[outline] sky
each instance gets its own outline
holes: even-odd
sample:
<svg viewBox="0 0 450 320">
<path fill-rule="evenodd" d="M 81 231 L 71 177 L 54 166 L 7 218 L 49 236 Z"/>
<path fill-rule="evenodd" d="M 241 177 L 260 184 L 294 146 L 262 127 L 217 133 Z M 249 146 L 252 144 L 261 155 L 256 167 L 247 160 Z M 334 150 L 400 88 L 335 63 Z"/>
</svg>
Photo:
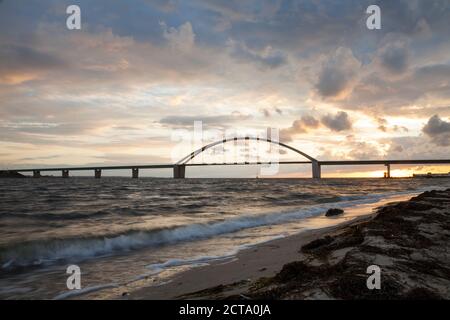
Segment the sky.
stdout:
<svg viewBox="0 0 450 320">
<path fill-rule="evenodd" d="M 180 140 L 180 134 L 193 135 L 194 121 L 202 121 L 202 127 L 213 141 L 215 136 L 267 131 L 268 127 L 278 131 L 280 140 L 320 160 L 416 159 L 450 159 L 450 2 L 446 0 L 363 1 L 283 0 L 131 0 L 41 1 L 1 0 L 0 8 L 0 169 L 35 167 L 171 163 L 192 150 L 192 145 Z M 260 174 L 258 167 L 189 168 L 187 176 L 209 176 L 250 177 Z M 383 176 L 384 167 L 324 168 L 324 176 Z M 394 177 L 422 172 L 450 172 L 450 166 L 399 166 L 392 168 Z M 374 3 L 381 8 L 381 30 L 368 30 L 366 8 Z M 81 8 L 81 30 L 68 30 L 66 7 L 74 4 Z M 277 177 L 309 176 L 311 168 L 300 166 L 280 166 Z M 306 160 L 294 152 L 278 149 L 280 160 Z M 150 175 L 170 176 L 170 171 L 145 172 Z M 228 151 L 246 146 L 226 146 Z"/>
</svg>

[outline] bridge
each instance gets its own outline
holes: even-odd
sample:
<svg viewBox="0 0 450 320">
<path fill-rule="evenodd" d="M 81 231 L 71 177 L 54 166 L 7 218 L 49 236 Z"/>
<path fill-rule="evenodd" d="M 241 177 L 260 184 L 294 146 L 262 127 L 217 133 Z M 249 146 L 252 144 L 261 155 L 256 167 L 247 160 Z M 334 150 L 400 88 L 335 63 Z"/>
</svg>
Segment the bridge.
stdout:
<svg viewBox="0 0 450 320">
<path fill-rule="evenodd" d="M 367 165 L 382 165 L 386 167 L 385 178 L 391 178 L 391 165 L 413 164 L 418 165 L 443 164 L 450 164 L 450 159 L 396 160 L 353 160 L 331 161 L 320 161 L 301 151 L 293 147 L 275 140 L 256 137 L 236 137 L 225 139 L 212 143 L 206 145 L 192 152 L 174 164 L 127 165 L 123 166 L 105 166 L 73 167 L 36 168 L 30 169 L 30 168 L 3 170 L 0 172 L 14 172 L 21 173 L 32 172 L 35 178 L 41 177 L 41 172 L 60 171 L 63 178 L 69 178 L 69 171 L 94 171 L 94 178 L 101 178 L 102 170 L 119 170 L 130 169 L 132 178 L 139 178 L 139 170 L 144 169 L 162 169 L 167 168 L 173 170 L 173 178 L 180 179 L 185 178 L 186 167 L 205 166 L 261 165 L 268 165 L 277 164 L 282 165 L 305 164 L 311 164 L 312 172 L 312 178 L 321 179 L 321 168 L 324 166 L 344 166 Z M 277 145 L 295 152 L 306 160 L 292 161 L 262 162 L 259 161 L 251 162 L 215 163 L 190 163 L 190 161 L 205 151 L 218 145 L 233 141 L 242 141 L 240 140 L 249 141 L 247 140 L 262 141 Z"/>
</svg>

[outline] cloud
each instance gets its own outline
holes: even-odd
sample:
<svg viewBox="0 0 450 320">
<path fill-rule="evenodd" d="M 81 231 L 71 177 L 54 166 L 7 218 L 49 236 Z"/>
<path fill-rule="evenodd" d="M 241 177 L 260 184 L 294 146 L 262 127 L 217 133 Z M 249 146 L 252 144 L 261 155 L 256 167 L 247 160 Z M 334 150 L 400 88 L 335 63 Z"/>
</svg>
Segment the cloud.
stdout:
<svg viewBox="0 0 450 320">
<path fill-rule="evenodd" d="M 217 126 L 225 126 L 238 121 L 241 121 L 251 119 L 251 115 L 233 114 L 231 115 L 205 116 L 181 116 L 175 115 L 165 117 L 159 120 L 159 123 L 166 125 L 181 127 L 193 127 L 195 121 L 202 121 L 202 125 Z"/>
<path fill-rule="evenodd" d="M 264 117 L 269 118 L 275 113 L 278 115 L 283 115 L 283 110 L 277 107 L 272 107 L 274 108 L 264 108 L 260 111 L 264 114 Z"/>
<path fill-rule="evenodd" d="M 49 155 L 51 156 L 34 157 L 29 157 L 18 159 L 21 161 L 31 161 L 42 160 L 46 160 L 55 159 L 61 157 L 58 155 Z"/>
<path fill-rule="evenodd" d="M 386 132 L 387 130 L 387 123 L 388 123 L 386 119 L 379 117 L 376 119 L 378 123 L 378 129 L 381 131 Z"/>
<path fill-rule="evenodd" d="M 383 132 L 390 132 L 388 131 L 398 132 L 402 131 L 404 132 L 408 132 L 409 130 L 407 127 L 398 125 L 388 126 L 388 122 L 386 119 L 379 117 L 375 119 L 377 120 L 378 125 L 378 129 Z"/>
<path fill-rule="evenodd" d="M 190 22 L 187 22 L 179 26 L 178 28 L 172 27 L 169 28 L 164 22 L 160 22 L 163 29 L 163 34 L 165 39 L 169 42 L 170 46 L 180 51 L 185 52 L 190 50 L 194 47 L 195 43 L 195 34 L 192 26 Z"/>
<path fill-rule="evenodd" d="M 56 56 L 49 53 L 43 52 L 29 47 L 3 44 L 2 46 L 0 43 L 0 83 L 12 84 L 16 84 L 36 78 L 41 73 L 68 66 L 63 61 L 63 60 Z"/>
<path fill-rule="evenodd" d="M 380 150 L 379 146 L 376 145 L 376 144 L 363 141 L 360 141 L 353 143 L 353 148 L 348 152 L 347 157 L 354 160 L 368 160 L 379 159 L 383 156 Z"/>
<path fill-rule="evenodd" d="M 150 5 L 156 6 L 157 8 L 163 12 L 165 12 L 169 13 L 174 11 L 177 7 L 177 1 L 175 0 L 146 0 L 146 2 Z"/>
<path fill-rule="evenodd" d="M 267 46 L 260 50 L 254 49 L 250 49 L 246 44 L 242 42 L 238 43 L 230 39 L 228 46 L 229 45 L 232 56 L 239 60 L 246 62 L 250 61 L 258 64 L 264 67 L 271 68 L 276 68 L 281 66 L 287 63 L 287 59 L 285 54 L 279 50 L 274 49 L 272 46 Z"/>
<path fill-rule="evenodd" d="M 383 74 L 380 70 L 372 72 L 362 77 L 360 81 L 356 84 L 351 94 L 341 103 L 337 103 L 340 108 L 347 109 L 355 109 L 362 110 L 371 114 L 382 115 L 387 114 L 413 117 L 426 116 L 435 113 L 450 115 L 450 65 L 446 64 L 432 64 L 413 68 L 400 77 L 390 77 L 389 74 Z"/>
<path fill-rule="evenodd" d="M 428 120 L 427 124 L 423 127 L 422 131 L 431 138 L 432 138 L 432 142 L 438 145 L 445 146 L 450 146 L 450 122 L 445 121 L 441 119 L 438 115 L 434 115 Z"/>
<path fill-rule="evenodd" d="M 292 141 L 293 137 L 294 136 L 298 134 L 306 133 L 311 129 L 315 129 L 319 127 L 320 123 L 319 121 L 312 116 L 302 116 L 301 119 L 296 120 L 292 123 L 291 127 L 280 130 L 280 140 L 283 141 L 287 142 Z"/>
<path fill-rule="evenodd" d="M 266 118 L 272 117 L 271 116 L 271 114 L 269 110 L 265 108 L 265 109 L 262 110 L 263 113 Z"/>
<path fill-rule="evenodd" d="M 321 123 L 328 128 L 333 131 L 341 131 L 348 130 L 352 128 L 352 124 L 349 118 L 347 113 L 343 111 L 339 112 L 335 115 L 329 114 L 326 115 L 321 118 Z"/>
<path fill-rule="evenodd" d="M 413 136 L 395 137 L 385 142 L 389 145 L 385 157 L 387 159 L 447 159 L 450 152 L 450 145 L 441 145 L 438 149 L 434 143 L 430 143 L 430 137 L 423 135 L 418 136 Z"/>
<path fill-rule="evenodd" d="M 340 47 L 331 55 L 330 55 L 324 63 L 319 73 L 318 80 L 316 84 L 316 89 L 321 96 L 327 98 L 338 98 L 348 94 L 354 81 L 361 64 L 354 56 L 351 50 L 352 49 Z"/>
<path fill-rule="evenodd" d="M 333 140 L 320 147 L 321 154 L 316 157 L 321 160 L 346 160 L 379 159 L 446 159 L 450 153 L 450 146 L 442 146 L 438 148 L 433 144 L 429 143 L 429 139 L 426 135 L 396 137 L 376 139 L 368 141 L 365 139 L 357 139 L 352 134 L 343 139 Z"/>
<path fill-rule="evenodd" d="M 450 38 L 450 3 L 446 0 L 391 1 L 381 0 L 383 28 L 374 32 L 367 32 L 364 13 L 371 0 L 340 2 L 328 1 L 219 0 L 215 1 L 142 0 L 136 6 L 136 10 L 123 10 L 122 4 L 105 0 L 82 1 L 82 9 L 87 15 L 81 32 L 67 31 L 60 18 L 65 16 L 65 6 L 49 0 L 24 4 L 19 1 L 2 1 L 0 15 L 0 145 L 16 160 L 37 156 L 36 149 L 44 149 L 50 154 L 102 155 L 105 148 L 120 149 L 132 145 L 127 153 L 146 147 L 156 138 L 163 140 L 152 154 L 165 155 L 171 127 L 193 126 L 193 120 L 203 120 L 205 125 L 266 127 L 284 123 L 282 133 L 289 140 L 303 133 L 312 142 L 312 149 L 317 151 L 324 146 L 348 158 L 376 156 L 375 147 L 384 152 L 391 141 L 378 145 L 377 141 L 405 134 L 407 125 L 412 140 L 397 140 L 390 152 L 403 150 L 409 155 L 446 154 L 429 140 L 447 145 L 448 135 L 443 133 L 432 135 L 419 131 L 433 114 L 440 114 L 442 122 L 447 123 L 450 116 L 450 67 L 448 57 Z M 362 117 L 386 117 L 390 121 L 377 123 L 381 132 L 354 126 L 353 134 L 375 141 L 364 146 L 355 141 L 335 144 L 344 134 L 330 134 L 326 127 L 339 133 L 352 128 L 348 115 L 333 114 L 309 119 L 304 114 L 314 106 L 315 115 L 323 115 L 330 110 L 357 110 Z M 254 116 L 231 116 L 234 109 Z M 51 145 L 61 146 L 65 150 L 51 151 Z M 64 155 L 60 162 L 73 160 Z"/>
<path fill-rule="evenodd" d="M 327 145 L 320 147 L 321 153 L 317 158 L 321 160 L 358 160 L 381 159 L 384 155 L 382 146 L 384 145 L 378 141 L 369 141 L 361 140 L 352 135 L 348 135 L 337 140 L 333 140 L 327 143 Z"/>
<path fill-rule="evenodd" d="M 409 50 L 405 41 L 396 41 L 389 43 L 380 50 L 380 57 L 381 65 L 385 68 L 390 72 L 395 73 L 402 73 L 406 71 L 408 67 L 409 58 L 410 54 L 409 55 Z"/>
</svg>

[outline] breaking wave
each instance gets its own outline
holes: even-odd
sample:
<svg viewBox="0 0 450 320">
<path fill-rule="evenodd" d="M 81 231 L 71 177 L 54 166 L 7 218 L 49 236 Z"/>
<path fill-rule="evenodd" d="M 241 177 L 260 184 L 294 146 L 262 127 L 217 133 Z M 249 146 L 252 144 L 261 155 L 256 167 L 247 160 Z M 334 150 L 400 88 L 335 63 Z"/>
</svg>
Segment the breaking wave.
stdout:
<svg viewBox="0 0 450 320">
<path fill-rule="evenodd" d="M 82 260 L 93 257 L 103 256 L 150 247 L 155 247 L 170 244 L 209 238 L 219 235 L 236 232 L 244 229 L 285 223 L 314 216 L 320 215 L 328 209 L 337 205 L 342 208 L 363 204 L 373 203 L 389 196 L 402 194 L 402 192 L 387 193 L 366 196 L 362 199 L 318 204 L 291 211 L 281 211 L 255 215 L 245 215 L 225 220 L 208 223 L 199 223 L 160 229 L 138 230 L 132 230 L 122 233 L 105 236 L 69 238 L 52 239 L 40 241 L 26 242 L 0 248 L 0 264 L 3 269 L 14 269 L 18 267 L 55 263 L 59 261 L 70 260 L 71 261 Z"/>
</svg>

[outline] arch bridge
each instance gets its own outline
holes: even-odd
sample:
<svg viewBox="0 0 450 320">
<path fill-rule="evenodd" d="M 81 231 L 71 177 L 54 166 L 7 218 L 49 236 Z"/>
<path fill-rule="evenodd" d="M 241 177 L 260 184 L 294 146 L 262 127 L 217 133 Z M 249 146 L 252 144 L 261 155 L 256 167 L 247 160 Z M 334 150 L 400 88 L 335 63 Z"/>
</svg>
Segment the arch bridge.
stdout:
<svg viewBox="0 0 450 320">
<path fill-rule="evenodd" d="M 243 165 L 274 164 L 276 163 L 281 164 L 308 163 L 312 163 L 312 178 L 321 178 L 321 168 L 318 160 L 307 154 L 293 147 L 278 141 L 266 138 L 246 136 L 247 137 L 238 137 L 228 138 L 211 143 L 204 146 L 192 152 L 177 162 L 174 166 L 174 178 L 185 178 L 185 169 L 187 165 L 203 165 L 201 164 L 189 164 L 190 161 L 205 151 L 218 145 L 228 143 L 226 142 L 249 141 L 262 141 L 277 145 L 295 152 L 308 160 L 309 161 L 301 161 L 279 162 L 255 162 L 233 163 L 211 164 L 209 165 Z"/>
<path fill-rule="evenodd" d="M 225 139 L 208 144 L 192 152 L 174 164 L 154 164 L 140 165 L 108 166 L 62 167 L 54 168 L 50 167 L 40 168 L 28 168 L 18 169 L 0 170 L 0 177 L 15 177 L 20 172 L 32 172 L 35 178 L 41 177 L 41 172 L 60 171 L 63 178 L 69 178 L 69 171 L 85 171 L 90 170 L 94 171 L 95 178 L 101 178 L 102 170 L 116 170 L 131 169 L 132 178 L 139 178 L 139 169 L 158 169 L 169 168 L 173 169 L 173 177 L 179 179 L 185 178 L 186 166 L 213 166 L 236 165 L 253 165 L 276 164 L 311 164 L 312 170 L 312 177 L 316 179 L 321 179 L 321 166 L 372 165 L 384 165 L 387 169 L 385 173 L 385 178 L 390 178 L 390 171 L 391 165 L 412 164 L 420 165 L 431 164 L 450 164 L 450 159 L 398 160 L 355 160 L 333 161 L 320 161 L 305 153 L 293 147 L 275 140 L 249 136 L 247 137 L 235 137 Z M 190 161 L 203 152 L 218 145 L 233 141 L 240 141 L 245 140 L 263 141 L 280 146 L 295 152 L 306 160 L 290 161 L 265 162 L 217 163 L 191 163 Z"/>
</svg>

